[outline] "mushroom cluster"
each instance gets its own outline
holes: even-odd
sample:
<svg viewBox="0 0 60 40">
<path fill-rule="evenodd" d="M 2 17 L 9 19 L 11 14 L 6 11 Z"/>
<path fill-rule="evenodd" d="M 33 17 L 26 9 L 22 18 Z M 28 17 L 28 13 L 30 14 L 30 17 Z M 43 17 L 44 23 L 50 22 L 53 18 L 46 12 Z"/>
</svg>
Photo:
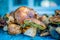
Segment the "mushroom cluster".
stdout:
<svg viewBox="0 0 60 40">
<path fill-rule="evenodd" d="M 20 7 L 16 10 L 10 13 L 11 14 L 6 14 L 2 17 L 4 18 L 0 18 L 0 26 L 3 26 L 3 30 L 6 31 L 8 31 L 9 34 L 19 34 L 23 33 L 25 35 L 32 36 L 30 37 L 35 37 L 35 36 L 37 33 L 41 36 L 45 36 L 50 35 L 55 38 L 58 39 L 59 39 L 60 35 L 59 37 L 60 33 L 60 26 L 59 28 L 60 22 L 60 10 L 56 10 L 55 12 L 57 13 L 53 16 L 54 15 L 49 16 L 45 14 L 43 15 L 38 15 L 33 9 L 28 7 L 23 6 L 21 7 Z M 54 34 L 59 35 L 57 37 L 53 35 L 56 35 Z"/>
</svg>

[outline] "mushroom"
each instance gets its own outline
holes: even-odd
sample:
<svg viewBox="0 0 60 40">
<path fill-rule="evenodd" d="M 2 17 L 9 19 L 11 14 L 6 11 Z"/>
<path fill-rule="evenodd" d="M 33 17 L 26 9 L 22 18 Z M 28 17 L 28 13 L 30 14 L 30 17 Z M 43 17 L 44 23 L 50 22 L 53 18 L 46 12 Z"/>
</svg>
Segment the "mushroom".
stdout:
<svg viewBox="0 0 60 40">
<path fill-rule="evenodd" d="M 55 24 L 60 24 L 60 16 L 53 16 L 55 17 L 50 17 L 49 21 L 50 19 L 50 23 L 51 22 Z"/>
<path fill-rule="evenodd" d="M 9 24 L 8 26 L 8 30 L 9 34 L 20 34 L 21 32 L 21 26 L 14 24 Z"/>
<path fill-rule="evenodd" d="M 33 18 L 35 13 L 33 9 L 26 7 L 23 6 L 19 8 L 15 11 L 14 15 L 15 13 L 15 18 L 18 24 L 23 24 L 24 20 L 28 18 Z"/>
<path fill-rule="evenodd" d="M 6 19 L 7 24 L 12 23 L 14 23 L 14 17 L 9 14 L 6 14 L 4 17 L 4 19 Z"/>
<path fill-rule="evenodd" d="M 29 18 L 31 19 L 27 19 L 23 22 L 26 23 L 28 25 L 36 27 L 40 29 L 41 30 L 43 30 L 47 28 L 45 24 L 37 19 L 33 18 Z"/>
</svg>

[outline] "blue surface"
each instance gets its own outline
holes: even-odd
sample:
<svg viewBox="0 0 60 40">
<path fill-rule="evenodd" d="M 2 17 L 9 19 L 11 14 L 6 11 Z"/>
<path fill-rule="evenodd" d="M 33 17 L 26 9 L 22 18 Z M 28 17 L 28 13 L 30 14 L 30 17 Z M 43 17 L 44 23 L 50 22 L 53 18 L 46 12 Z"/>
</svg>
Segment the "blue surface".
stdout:
<svg viewBox="0 0 60 40">
<path fill-rule="evenodd" d="M 22 34 L 16 35 L 10 35 L 6 32 L 4 32 L 0 27 L 0 40 L 56 40 L 49 36 L 44 37 L 36 36 L 33 38 Z"/>
</svg>

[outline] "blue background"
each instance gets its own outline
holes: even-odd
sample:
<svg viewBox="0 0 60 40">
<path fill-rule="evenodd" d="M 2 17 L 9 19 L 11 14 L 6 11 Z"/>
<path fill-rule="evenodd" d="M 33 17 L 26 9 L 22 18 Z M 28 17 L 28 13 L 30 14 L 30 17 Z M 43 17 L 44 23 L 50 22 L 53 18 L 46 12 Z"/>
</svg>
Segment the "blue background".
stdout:
<svg viewBox="0 0 60 40">
<path fill-rule="evenodd" d="M 59 9 L 60 11 L 60 0 L 47 0 L 50 2 L 55 2 L 57 5 L 57 7 L 53 6 L 55 7 L 41 7 L 41 2 L 45 0 L 0 0 L 0 15 L 4 15 L 4 14 L 12 12 L 10 11 L 15 11 L 18 7 L 23 6 L 29 7 L 34 9 L 37 13 L 41 15 L 42 14 L 49 14 L 47 15 L 52 14 L 56 13 L 55 12 L 55 10 Z M 36 2 L 37 4 L 38 5 L 35 4 Z"/>
</svg>

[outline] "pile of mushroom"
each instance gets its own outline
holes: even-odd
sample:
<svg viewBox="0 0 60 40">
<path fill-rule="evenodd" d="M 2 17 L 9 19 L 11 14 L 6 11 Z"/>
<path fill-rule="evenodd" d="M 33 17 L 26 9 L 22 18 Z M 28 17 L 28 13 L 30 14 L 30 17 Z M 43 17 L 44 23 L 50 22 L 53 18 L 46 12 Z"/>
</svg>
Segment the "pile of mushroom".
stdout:
<svg viewBox="0 0 60 40">
<path fill-rule="evenodd" d="M 24 35 L 28 35 L 28 36 L 35 37 L 36 34 L 38 31 L 41 31 L 39 33 L 40 36 L 46 36 L 46 35 L 49 35 L 49 34 L 52 35 L 54 37 L 52 34 L 52 33 L 55 30 L 56 32 L 60 34 L 60 30 L 59 30 L 60 29 L 60 27 L 57 26 L 55 27 L 55 25 L 59 24 L 60 25 L 59 23 L 60 23 L 60 10 L 57 10 L 55 15 L 53 16 L 51 15 L 51 16 L 47 16 L 47 15 L 39 15 L 32 8 L 28 8 L 28 7 L 23 6 L 18 8 L 18 9 L 10 13 L 10 14 L 7 14 L 3 18 L 4 21 L 3 22 L 0 20 L 0 22 L 1 22 L 0 25 L 2 25 L 1 23 L 5 22 L 4 23 L 6 23 L 3 25 L 4 27 L 3 28 L 4 31 L 8 31 L 9 34 L 20 34 L 23 33 Z M 58 39 L 59 37 L 57 37 Z M 59 30 L 59 31 L 58 30 Z M 56 37 L 55 37 L 56 38 Z"/>
</svg>

